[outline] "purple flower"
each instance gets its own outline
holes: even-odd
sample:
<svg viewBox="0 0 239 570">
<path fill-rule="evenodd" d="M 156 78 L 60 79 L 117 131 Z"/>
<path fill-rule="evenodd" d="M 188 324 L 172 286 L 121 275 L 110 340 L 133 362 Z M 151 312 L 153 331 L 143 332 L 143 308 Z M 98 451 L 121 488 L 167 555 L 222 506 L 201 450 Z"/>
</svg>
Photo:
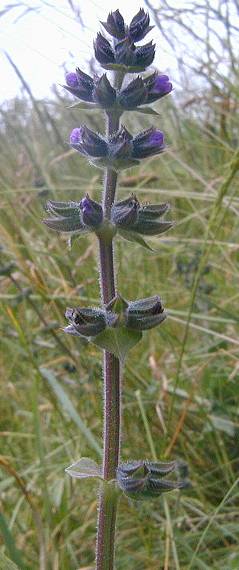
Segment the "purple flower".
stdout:
<svg viewBox="0 0 239 570">
<path fill-rule="evenodd" d="M 67 86 L 68 86 L 72 88 L 78 87 L 78 78 L 76 73 L 74 72 L 70 72 L 68 73 L 67 73 L 65 78 L 66 80 Z"/>
<path fill-rule="evenodd" d="M 147 89 L 147 103 L 151 103 L 161 98 L 172 91 L 172 84 L 169 80 L 169 77 L 166 75 L 158 75 L 156 72 L 151 75 L 143 80 L 145 88 Z"/>
<path fill-rule="evenodd" d="M 91 199 L 88 194 L 79 202 L 75 202 L 71 201 L 67 202 L 58 202 L 49 200 L 46 205 L 46 210 L 55 217 L 42 220 L 50 229 L 61 232 L 73 233 L 78 234 L 93 231 L 100 226 L 103 221 L 103 211 L 101 205 Z"/>
<path fill-rule="evenodd" d="M 97 134 L 93 131 L 84 125 L 79 128 L 74 128 L 70 136 L 70 142 L 71 146 L 80 152 L 81 154 L 90 156 L 91 157 L 103 157 L 107 156 L 108 150 L 107 142 L 103 138 L 103 137 Z"/>
<path fill-rule="evenodd" d="M 125 36 L 125 25 L 124 20 L 118 9 L 116 11 L 109 13 L 108 17 L 106 22 L 101 22 L 101 23 L 107 32 L 112 36 L 118 39 L 123 39 Z"/>
<path fill-rule="evenodd" d="M 94 79 L 89 76 L 77 68 L 76 72 L 71 72 L 66 75 L 66 81 L 67 85 L 64 86 L 67 90 L 80 99 L 91 103 L 95 103 L 99 104 L 103 108 L 107 108 L 111 107 L 114 103 L 116 99 L 116 91 L 111 85 L 105 73 L 100 78 L 96 76 Z"/>
<path fill-rule="evenodd" d="M 130 37 L 132 41 L 136 42 L 142 40 L 145 36 L 153 27 L 154 26 L 149 26 L 150 18 L 149 19 L 149 14 L 147 13 L 142 9 L 140 9 L 138 13 L 135 15 L 130 24 L 129 29 L 129 37 Z"/>
<path fill-rule="evenodd" d="M 90 198 L 88 194 L 81 200 L 80 205 L 81 215 L 83 223 L 91 228 L 95 228 L 101 225 L 103 220 L 103 211 L 101 205 Z"/>
<path fill-rule="evenodd" d="M 133 158 L 139 159 L 161 153 L 165 149 L 164 142 L 164 136 L 162 132 L 158 130 L 153 127 L 151 127 L 133 138 L 133 150 L 132 154 Z"/>
<path fill-rule="evenodd" d="M 75 73 L 71 72 L 66 75 L 66 81 L 67 85 L 64 86 L 68 91 L 80 99 L 88 102 L 92 102 L 93 100 L 94 80 L 90 76 L 86 74 L 78 68 L 77 68 Z"/>
</svg>

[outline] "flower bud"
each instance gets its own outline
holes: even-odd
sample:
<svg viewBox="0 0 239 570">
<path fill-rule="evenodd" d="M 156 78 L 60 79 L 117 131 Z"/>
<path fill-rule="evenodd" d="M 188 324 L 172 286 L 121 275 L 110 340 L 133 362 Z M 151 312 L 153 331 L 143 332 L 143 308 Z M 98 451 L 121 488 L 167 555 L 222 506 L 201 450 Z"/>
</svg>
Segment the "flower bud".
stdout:
<svg viewBox="0 0 239 570">
<path fill-rule="evenodd" d="M 132 152 L 132 136 L 126 128 L 122 126 L 119 131 L 112 134 L 109 139 L 109 154 L 113 159 L 122 158 L 127 158 L 131 156 Z"/>
<path fill-rule="evenodd" d="M 110 44 L 106 38 L 100 33 L 98 33 L 94 45 L 95 56 L 98 62 L 104 66 L 105 65 L 110 64 L 114 64 L 115 62 L 115 57 L 113 49 L 112 49 Z"/>
<path fill-rule="evenodd" d="M 161 300 L 159 296 L 153 296 L 153 297 L 142 299 L 129 303 L 128 307 L 125 313 L 125 319 L 127 328 L 135 330 L 147 330 L 155 327 L 163 322 L 167 316 L 162 305 Z"/>
<path fill-rule="evenodd" d="M 96 228 L 102 224 L 103 218 L 103 211 L 101 205 L 96 202 L 90 198 L 88 194 L 81 200 L 80 204 L 81 214 L 81 215 L 83 223 L 91 228 Z"/>
<path fill-rule="evenodd" d="M 169 77 L 166 75 L 158 75 L 156 72 L 151 75 L 143 80 L 145 87 L 147 91 L 147 103 L 151 103 L 161 98 L 172 91 L 172 84 L 169 80 Z"/>
<path fill-rule="evenodd" d="M 112 106 L 115 102 L 116 98 L 116 91 L 111 85 L 106 75 L 107 74 L 103 74 L 101 78 L 97 81 L 94 90 L 93 97 L 94 101 L 103 107 L 103 108 L 107 108 Z"/>
<path fill-rule="evenodd" d="M 66 75 L 66 84 L 64 87 L 71 93 L 80 99 L 89 102 L 93 102 L 93 97 L 92 97 L 94 86 L 94 80 L 90 76 L 86 74 L 78 68 L 77 68 L 75 73 L 71 72 Z"/>
<path fill-rule="evenodd" d="M 114 203 L 111 210 L 111 220 L 115 225 L 126 229 L 136 222 L 138 218 L 138 213 L 140 206 L 136 196 L 132 195 L 132 196 L 122 201 Z"/>
<path fill-rule="evenodd" d="M 161 153 L 165 149 L 164 142 L 164 136 L 162 132 L 158 130 L 153 127 L 151 127 L 133 138 L 133 149 L 132 156 L 137 159 L 146 158 L 146 157 Z"/>
<path fill-rule="evenodd" d="M 79 128 L 74 128 L 70 136 L 70 140 L 71 146 L 80 152 L 81 154 L 90 156 L 91 157 L 103 157 L 107 156 L 108 149 L 106 141 L 99 135 L 84 125 Z"/>
<path fill-rule="evenodd" d="M 140 67 L 143 69 L 151 65 L 154 59 L 155 55 L 155 43 L 154 45 L 151 41 L 146 44 L 135 49 L 134 53 L 134 57 L 135 65 Z"/>
<path fill-rule="evenodd" d="M 115 62 L 122 65 L 127 66 L 132 66 L 135 64 L 134 49 L 129 39 L 126 37 L 115 45 Z"/>
<path fill-rule="evenodd" d="M 67 308 L 65 315 L 71 324 L 64 328 L 64 332 L 76 336 L 93 337 L 97 335 L 105 329 L 107 325 L 105 314 L 103 310 L 99 309 L 89 308 L 84 308 L 78 307 L 74 309 L 72 308 Z"/>
<path fill-rule="evenodd" d="M 129 35 L 132 41 L 135 42 L 142 40 L 148 32 L 150 32 L 153 27 L 154 26 L 149 26 L 150 18 L 149 19 L 149 14 L 147 13 L 142 9 L 140 9 L 138 13 L 135 15 L 130 24 L 129 29 Z"/>
<path fill-rule="evenodd" d="M 136 47 L 127 36 L 113 46 L 111 46 L 107 39 L 102 34 L 98 33 L 97 37 L 94 44 L 95 53 L 95 57 L 104 68 L 109 69 L 115 69 L 115 66 L 123 66 L 128 73 L 133 73 L 136 71 L 142 71 L 153 62 L 155 54 L 155 46 L 152 41 L 142 46 Z"/>
<path fill-rule="evenodd" d="M 130 232 L 131 236 L 135 233 L 151 236 L 159 235 L 172 227 L 173 222 L 169 221 L 161 221 L 159 220 L 169 208 L 169 203 L 161 204 L 143 205 L 142 207 L 135 196 L 132 196 L 127 199 L 119 203 L 115 203 L 112 209 L 111 217 L 112 221 L 120 231 L 122 229 L 126 232 Z M 126 234 L 124 234 L 125 238 Z"/>
<path fill-rule="evenodd" d="M 78 78 L 76 73 L 74 72 L 70 72 L 66 74 L 66 82 L 68 87 L 73 88 L 77 88 L 78 86 Z"/>
<path fill-rule="evenodd" d="M 121 490 L 129 497 L 136 500 L 142 500 L 159 496 L 164 492 L 167 492 L 173 490 L 186 488 L 190 486 L 188 479 L 179 480 L 177 479 L 178 473 L 180 476 L 181 467 L 182 463 L 177 461 L 167 462 L 151 462 L 143 460 L 141 461 L 134 461 L 127 463 L 120 464 L 117 470 L 117 483 Z M 176 480 L 167 480 L 163 478 L 170 473 L 176 474 Z M 184 470 L 184 476 L 187 476 L 186 470 Z"/>
<path fill-rule="evenodd" d="M 118 9 L 116 11 L 109 13 L 108 17 L 106 22 L 101 22 L 101 23 L 105 29 L 109 34 L 115 38 L 119 39 L 123 39 L 125 36 L 125 25 L 124 20 Z"/>
<path fill-rule="evenodd" d="M 137 78 L 130 82 L 128 86 L 120 92 L 118 97 L 118 101 L 120 105 L 123 109 L 133 109 L 142 104 L 146 102 L 147 98 L 147 90 L 141 77 L 137 77 Z"/>
<path fill-rule="evenodd" d="M 163 133 L 155 128 L 151 128 L 134 137 L 129 133 L 127 129 L 123 126 L 116 132 L 111 135 L 108 140 L 85 126 L 80 126 L 82 127 L 73 129 L 70 138 L 71 146 L 82 154 L 89 157 L 92 163 L 101 168 L 107 166 L 116 170 L 124 169 L 132 166 L 138 164 L 139 159 L 160 153 L 164 148 L 163 137 Z"/>
</svg>

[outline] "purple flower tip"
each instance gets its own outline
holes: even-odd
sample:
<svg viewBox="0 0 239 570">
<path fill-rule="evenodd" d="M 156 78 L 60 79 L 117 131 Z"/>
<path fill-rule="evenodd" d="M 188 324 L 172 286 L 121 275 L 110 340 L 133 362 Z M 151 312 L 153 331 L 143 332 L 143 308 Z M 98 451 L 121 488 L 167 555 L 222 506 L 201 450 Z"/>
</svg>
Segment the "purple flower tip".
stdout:
<svg viewBox="0 0 239 570">
<path fill-rule="evenodd" d="M 82 136 L 82 129 L 81 127 L 79 128 L 74 128 L 72 132 L 71 131 L 70 139 L 70 143 L 73 144 L 79 144 L 81 142 Z"/>
<path fill-rule="evenodd" d="M 169 80 L 169 78 L 167 75 L 164 75 L 156 77 L 155 81 L 154 90 L 165 94 L 171 92 L 172 88 L 172 84 Z"/>
<path fill-rule="evenodd" d="M 83 211 L 86 210 L 86 211 L 90 211 L 92 210 L 92 206 L 91 201 L 88 196 L 87 198 L 87 196 L 83 198 L 80 203 L 80 206 Z"/>
<path fill-rule="evenodd" d="M 78 86 L 78 81 L 77 74 L 74 72 L 69 72 L 68 74 L 67 72 L 65 79 L 66 79 L 66 83 L 69 87 L 73 88 Z"/>
<path fill-rule="evenodd" d="M 149 142 L 153 145 L 159 145 L 159 146 L 163 145 L 164 141 L 164 136 L 163 132 L 159 131 L 160 130 L 156 130 L 151 133 Z"/>
</svg>

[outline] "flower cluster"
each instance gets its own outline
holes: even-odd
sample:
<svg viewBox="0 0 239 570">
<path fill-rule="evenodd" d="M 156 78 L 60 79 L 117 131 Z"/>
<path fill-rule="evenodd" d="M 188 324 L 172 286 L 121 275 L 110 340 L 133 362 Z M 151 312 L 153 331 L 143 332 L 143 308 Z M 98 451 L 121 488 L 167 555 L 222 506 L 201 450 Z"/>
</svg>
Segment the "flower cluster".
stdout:
<svg viewBox="0 0 239 570">
<path fill-rule="evenodd" d="M 75 336 L 95 337 L 107 328 L 121 327 L 123 326 L 130 330 L 138 331 L 142 331 L 150 329 L 162 323 L 167 316 L 162 304 L 160 297 L 156 295 L 152 297 L 130 302 L 123 299 L 119 296 L 115 297 L 104 309 L 96 308 L 68 308 L 65 315 L 70 324 L 64 328 L 65 332 Z"/>
<path fill-rule="evenodd" d="M 155 236 L 163 233 L 172 227 L 173 222 L 161 220 L 162 216 L 169 210 L 169 203 L 159 204 L 145 204 L 141 206 L 135 194 L 126 199 L 115 203 L 112 207 L 110 220 L 104 219 L 102 206 L 97 202 L 91 199 L 88 194 L 78 203 L 73 201 L 67 202 L 62 202 L 48 201 L 45 209 L 55 217 L 45 219 L 44 222 L 48 227 L 56 231 L 74 234 L 80 234 L 88 232 L 103 233 L 105 227 L 107 232 L 109 231 L 109 223 L 113 236 L 117 232 L 122 236 L 127 238 L 127 233 L 134 234 L 140 234 L 146 236 Z"/>
<path fill-rule="evenodd" d="M 144 104 L 150 104 L 160 99 L 172 91 L 172 85 L 167 75 L 159 75 L 156 71 L 144 79 L 139 76 L 133 80 L 123 89 L 117 90 L 112 86 L 105 73 L 100 77 L 92 78 L 78 68 L 73 72 L 66 73 L 66 82 L 65 89 L 78 98 L 92 104 L 96 104 L 105 109 L 113 109 L 121 113 L 126 110 L 132 110 Z"/>
<path fill-rule="evenodd" d="M 168 492 L 177 489 L 182 489 L 189 486 L 189 482 L 187 478 L 187 468 L 186 464 L 178 461 L 166 462 L 149 462 L 144 460 L 142 461 L 132 461 L 128 463 L 121 464 L 118 468 L 117 473 L 117 482 L 119 486 L 124 493 L 131 498 L 137 500 L 142 500 L 159 496 L 164 492 Z M 170 480 L 163 478 L 167 475 L 172 473 L 182 476 L 182 480 Z"/>
<path fill-rule="evenodd" d="M 165 149 L 164 141 L 164 137 L 162 132 L 156 128 L 152 127 L 133 137 L 123 125 L 118 132 L 114 132 L 108 139 L 102 135 L 96 133 L 84 125 L 73 130 L 70 137 L 70 143 L 72 147 L 86 157 L 96 166 L 100 168 L 109 167 L 117 171 L 128 168 L 133 165 L 137 165 L 141 159 L 161 153 Z"/>
<path fill-rule="evenodd" d="M 151 41 L 142 46 L 136 47 L 135 43 L 142 40 L 152 28 L 149 24 L 149 15 L 145 13 L 141 8 L 132 20 L 129 26 L 126 25 L 122 16 L 118 10 L 109 14 L 106 22 L 101 23 L 109 35 L 113 37 L 113 41 L 111 44 L 100 32 L 98 35 L 94 44 L 95 56 L 101 66 L 107 69 L 123 68 L 128 72 L 134 72 L 138 70 L 142 71 L 153 62 L 155 54 L 155 46 Z"/>
</svg>

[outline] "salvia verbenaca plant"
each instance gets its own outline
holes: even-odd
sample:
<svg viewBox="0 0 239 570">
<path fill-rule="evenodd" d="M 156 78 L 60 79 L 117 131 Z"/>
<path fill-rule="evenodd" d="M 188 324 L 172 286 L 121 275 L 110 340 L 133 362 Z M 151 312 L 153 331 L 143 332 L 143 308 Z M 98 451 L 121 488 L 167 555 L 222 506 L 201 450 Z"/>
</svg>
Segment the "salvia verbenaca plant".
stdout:
<svg viewBox="0 0 239 570">
<path fill-rule="evenodd" d="M 149 114 L 158 115 L 149 105 L 172 92 L 172 85 L 167 75 L 161 75 L 157 72 L 141 75 L 154 62 L 155 46 L 152 41 L 138 45 L 152 28 L 149 24 L 149 15 L 141 8 L 128 26 L 118 10 L 109 14 L 106 22 L 102 22 L 105 35 L 98 33 L 94 46 L 95 58 L 104 70 L 109 70 L 113 80 L 109 79 L 106 72 L 101 75 L 92 77 L 77 68 L 75 72 L 67 73 L 65 88 L 80 101 L 73 106 L 83 109 L 102 109 L 105 115 L 106 125 L 106 134 L 96 133 L 84 124 L 74 128 L 70 136 L 70 145 L 95 166 L 105 170 L 105 180 L 102 202 L 98 203 L 87 194 L 77 202 L 73 201 L 64 202 L 48 201 L 46 208 L 50 217 L 43 221 L 52 230 L 68 233 L 69 237 L 94 233 L 99 243 L 99 266 L 101 290 L 101 305 L 97 307 L 68 307 L 65 314 L 68 323 L 64 330 L 67 334 L 86 339 L 103 349 L 104 399 L 103 463 L 100 467 L 92 459 L 84 458 L 66 469 L 69 474 L 76 478 L 99 477 L 100 483 L 96 552 L 96 570 L 112 570 L 114 566 L 114 548 L 117 502 L 121 492 L 134 500 L 144 500 L 159 497 L 164 492 L 184 488 L 188 485 L 186 465 L 179 461 L 159 462 L 144 460 L 135 460 L 125 463 L 120 462 L 122 369 L 129 350 L 137 344 L 146 330 L 162 324 L 167 316 L 159 295 L 136 300 L 124 300 L 117 290 L 114 262 L 113 242 L 116 236 L 150 247 L 145 238 L 162 234 L 172 226 L 172 222 L 164 219 L 170 204 L 141 204 L 134 194 L 123 200 L 116 200 L 116 192 L 118 171 L 140 164 L 141 160 L 161 153 L 165 150 L 164 135 L 158 128 L 152 127 L 137 134 L 131 134 L 121 122 L 121 118 L 125 111 L 138 111 Z"/>
</svg>

